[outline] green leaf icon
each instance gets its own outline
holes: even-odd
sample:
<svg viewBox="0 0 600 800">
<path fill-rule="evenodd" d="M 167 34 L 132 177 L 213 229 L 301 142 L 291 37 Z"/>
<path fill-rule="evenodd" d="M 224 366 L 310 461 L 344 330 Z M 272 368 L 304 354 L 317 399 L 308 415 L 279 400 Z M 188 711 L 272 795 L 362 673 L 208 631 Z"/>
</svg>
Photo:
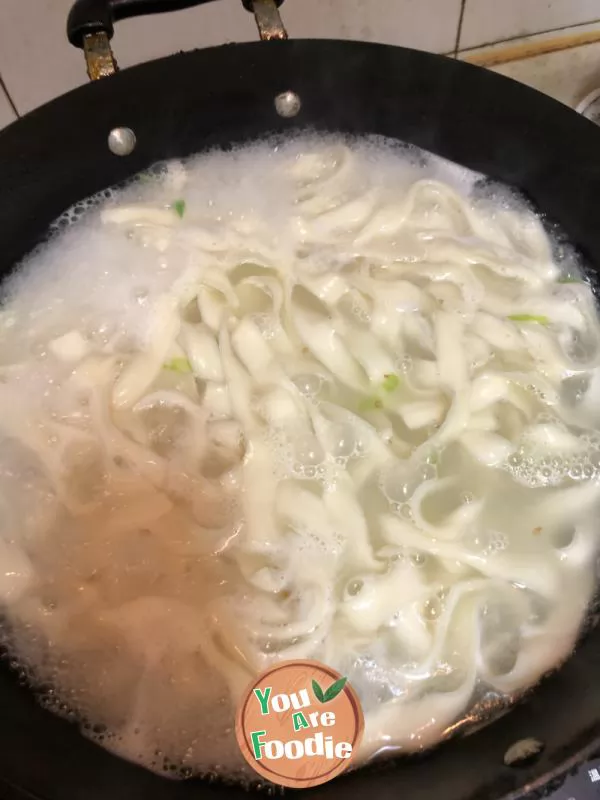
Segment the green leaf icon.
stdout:
<svg viewBox="0 0 600 800">
<path fill-rule="evenodd" d="M 323 702 L 328 702 L 334 699 L 343 689 L 347 681 L 347 677 L 342 677 L 336 681 L 327 689 L 325 693 Z"/>
<path fill-rule="evenodd" d="M 316 697 L 321 703 L 325 702 L 324 694 L 320 686 L 317 681 L 313 679 L 312 682 L 312 688 L 314 693 Z"/>
<path fill-rule="evenodd" d="M 335 681 L 325 692 L 324 692 L 316 680 L 312 679 L 312 688 L 316 698 L 322 703 L 326 703 L 334 699 L 343 689 L 347 681 L 347 677 L 343 677 Z"/>
</svg>

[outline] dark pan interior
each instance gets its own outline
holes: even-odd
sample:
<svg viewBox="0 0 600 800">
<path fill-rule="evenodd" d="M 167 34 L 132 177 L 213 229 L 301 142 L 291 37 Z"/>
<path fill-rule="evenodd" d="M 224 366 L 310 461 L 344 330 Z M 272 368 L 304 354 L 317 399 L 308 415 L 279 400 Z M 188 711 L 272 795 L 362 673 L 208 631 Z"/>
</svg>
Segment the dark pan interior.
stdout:
<svg viewBox="0 0 600 800">
<path fill-rule="evenodd" d="M 0 276 L 4 275 L 45 236 L 49 224 L 68 206 L 160 160 L 305 127 L 327 131 L 385 135 L 417 145 L 517 187 L 567 233 L 592 270 L 600 261 L 600 229 L 597 200 L 600 195 L 600 130 L 566 107 L 513 81 L 451 59 L 401 48 L 350 42 L 296 41 L 232 45 L 171 57 L 127 70 L 111 78 L 75 91 L 44 106 L 0 133 Z M 420 757 L 378 765 L 306 792 L 303 796 L 321 800 L 404 797 L 413 800 L 498 800 L 526 789 L 541 797 L 543 784 L 580 760 L 600 754 L 600 630 L 588 635 L 571 660 L 557 673 L 543 682 L 527 701 L 490 726 Z M 247 795 L 240 789 L 194 782 L 174 783 L 113 757 L 79 735 L 76 727 L 42 710 L 6 667 L 0 667 L 0 796 L 8 800 L 31 797 L 58 800 L 177 800 L 198 795 L 207 800 L 236 800 Z M 520 769 L 503 766 L 503 756 L 510 744 L 534 736 L 546 745 L 537 763 Z M 107 135 L 115 126 L 130 126 L 139 141 L 132 155 L 121 159 L 108 152 Z M 300 94 L 302 110 L 293 120 L 279 118 L 272 103 L 275 95 L 290 88 Z"/>
</svg>

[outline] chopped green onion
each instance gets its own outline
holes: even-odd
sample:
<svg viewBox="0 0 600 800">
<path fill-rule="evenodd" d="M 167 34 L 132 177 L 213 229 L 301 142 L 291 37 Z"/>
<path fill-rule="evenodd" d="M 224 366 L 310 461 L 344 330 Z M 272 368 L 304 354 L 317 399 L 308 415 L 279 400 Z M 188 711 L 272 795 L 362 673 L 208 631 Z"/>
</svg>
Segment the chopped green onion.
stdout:
<svg viewBox="0 0 600 800">
<path fill-rule="evenodd" d="M 163 368 L 169 370 L 174 371 L 180 373 L 192 373 L 192 367 L 188 359 L 184 357 L 176 357 L 171 359 L 163 364 Z"/>
<path fill-rule="evenodd" d="M 186 208 L 186 202 L 182 199 L 178 199 L 173 202 L 171 207 L 180 218 L 183 218 Z"/>
<path fill-rule="evenodd" d="M 545 316 L 541 315 L 523 314 L 514 314 L 508 316 L 508 319 L 518 322 L 530 322 L 537 323 L 543 325 L 549 325 L 549 318 Z"/>
<path fill-rule="evenodd" d="M 389 373 L 384 375 L 384 379 L 382 383 L 382 387 L 384 391 L 389 392 L 393 392 L 398 388 L 400 384 L 400 380 L 399 376 L 393 373 Z"/>
<path fill-rule="evenodd" d="M 383 406 L 382 400 L 377 397 L 372 396 L 363 398 L 359 404 L 359 411 L 363 412 L 367 411 L 371 411 L 377 409 L 381 409 Z"/>
<path fill-rule="evenodd" d="M 579 278 L 569 276 L 565 276 L 558 279 L 557 283 L 563 284 L 582 283 L 582 282 Z"/>
</svg>

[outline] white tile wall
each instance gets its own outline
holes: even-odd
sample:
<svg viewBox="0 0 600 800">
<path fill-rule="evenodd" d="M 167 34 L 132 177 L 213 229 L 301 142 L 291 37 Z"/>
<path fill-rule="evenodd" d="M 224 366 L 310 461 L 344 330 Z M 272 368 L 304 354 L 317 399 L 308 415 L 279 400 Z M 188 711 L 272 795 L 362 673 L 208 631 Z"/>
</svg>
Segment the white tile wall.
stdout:
<svg viewBox="0 0 600 800">
<path fill-rule="evenodd" d="M 600 0 L 466 0 L 459 46 L 462 49 L 534 33 L 552 30 L 600 19 Z"/>
<path fill-rule="evenodd" d="M 83 54 L 68 43 L 65 32 L 67 15 L 72 4 L 71 0 L 0 0 L 0 72 L 19 112 L 24 113 L 87 80 Z M 203 7 L 160 16 L 124 21 L 117 26 L 113 43 L 119 63 L 124 67 L 140 61 L 196 46 L 216 44 L 223 41 L 250 39 L 254 34 L 254 24 L 252 18 L 236 0 L 222 0 Z"/>
<path fill-rule="evenodd" d="M 454 50 L 461 0 L 287 0 L 281 10 L 291 37 L 324 37 L 359 39 L 403 45 L 440 52 L 450 52 Z M 72 0 L 0 0 L 0 71 L 19 112 L 23 113 L 87 80 L 82 55 L 67 43 L 64 32 L 66 19 Z M 164 15 L 123 21 L 116 28 L 113 48 L 122 67 L 174 52 L 232 41 L 257 40 L 257 33 L 253 17 L 243 9 L 240 0 L 221 0 L 201 7 Z"/>
<path fill-rule="evenodd" d="M 600 32 L 600 0 L 286 0 L 281 10 L 291 37 L 323 37 L 361 39 L 408 46 L 446 53 L 453 52 L 457 43 L 460 49 L 474 48 L 484 44 L 585 23 L 597 20 Z M 82 54 L 67 44 L 65 33 L 66 16 L 73 0 L 0 0 L 0 74 L 19 113 L 23 113 L 87 80 Z M 122 67 L 174 52 L 232 41 L 256 40 L 257 34 L 252 16 L 242 9 L 240 0 L 220 0 L 200 8 L 120 22 L 113 42 L 116 54 Z M 0 126 L 7 124 L 14 116 L 4 96 L 0 94 Z M 520 66 L 506 67 L 516 75 L 523 74 Z M 549 59 L 538 64 L 560 64 L 561 60 Z"/>
<path fill-rule="evenodd" d="M 461 0 L 287 0 L 280 10 L 292 37 L 347 38 L 401 45 L 414 48 L 446 53 L 454 51 Z"/>
<path fill-rule="evenodd" d="M 593 90 L 600 88 L 600 42 L 590 44 L 507 63 L 493 68 L 497 72 L 527 84 L 575 108 L 581 100 Z"/>
</svg>

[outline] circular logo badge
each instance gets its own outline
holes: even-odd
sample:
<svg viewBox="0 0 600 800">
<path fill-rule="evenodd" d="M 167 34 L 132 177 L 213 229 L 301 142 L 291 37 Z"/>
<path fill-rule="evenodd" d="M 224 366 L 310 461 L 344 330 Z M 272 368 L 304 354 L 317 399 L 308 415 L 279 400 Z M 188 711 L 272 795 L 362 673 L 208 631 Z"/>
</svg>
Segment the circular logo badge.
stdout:
<svg viewBox="0 0 600 800">
<path fill-rule="evenodd" d="M 287 661 L 274 665 L 256 678 L 245 692 L 236 718 L 236 736 L 245 759 L 261 776 L 279 785 L 294 788 L 307 788 L 327 782 L 347 769 L 359 747 L 364 727 L 364 718 L 357 695 L 345 677 L 329 667 L 314 661 Z"/>
</svg>

